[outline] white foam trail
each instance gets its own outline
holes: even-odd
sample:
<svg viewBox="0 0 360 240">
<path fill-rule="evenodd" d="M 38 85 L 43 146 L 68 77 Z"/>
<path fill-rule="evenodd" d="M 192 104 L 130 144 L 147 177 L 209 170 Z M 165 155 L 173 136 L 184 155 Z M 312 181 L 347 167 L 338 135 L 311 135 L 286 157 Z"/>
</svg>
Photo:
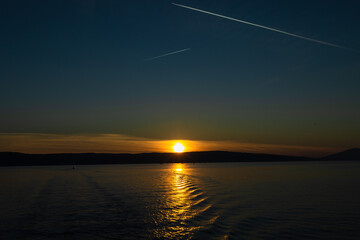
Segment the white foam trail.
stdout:
<svg viewBox="0 0 360 240">
<path fill-rule="evenodd" d="M 167 56 L 175 54 L 186 51 L 190 50 L 192 48 L 188 48 L 184 49 L 168 53 L 158 56 L 146 59 L 148 61 L 156 59 Z"/>
<path fill-rule="evenodd" d="M 261 28 L 266 29 L 272 31 L 278 32 L 284 34 L 302 39 L 314 42 L 321 44 L 352 51 L 354 51 L 354 50 L 338 45 L 327 42 L 314 39 L 302 36 L 284 31 L 269 27 L 253 23 L 237 19 L 218 14 L 202 10 L 187 6 L 174 3 L 171 3 L 174 5 L 192 10 L 208 14 L 223 18 L 234 21 L 242 23 Z"/>
</svg>

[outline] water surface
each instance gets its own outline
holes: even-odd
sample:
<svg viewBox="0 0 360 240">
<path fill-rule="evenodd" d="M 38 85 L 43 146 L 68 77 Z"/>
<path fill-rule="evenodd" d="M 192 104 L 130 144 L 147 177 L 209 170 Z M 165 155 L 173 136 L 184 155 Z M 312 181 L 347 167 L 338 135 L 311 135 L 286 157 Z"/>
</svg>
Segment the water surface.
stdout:
<svg viewBox="0 0 360 240">
<path fill-rule="evenodd" d="M 76 170 L 72 170 L 71 166 L 11 167 L 0 168 L 0 236 L 4 239 L 360 239 L 360 164 L 355 162 L 298 162 L 296 163 L 246 163 L 188 164 L 110 165 L 78 166 Z"/>
</svg>

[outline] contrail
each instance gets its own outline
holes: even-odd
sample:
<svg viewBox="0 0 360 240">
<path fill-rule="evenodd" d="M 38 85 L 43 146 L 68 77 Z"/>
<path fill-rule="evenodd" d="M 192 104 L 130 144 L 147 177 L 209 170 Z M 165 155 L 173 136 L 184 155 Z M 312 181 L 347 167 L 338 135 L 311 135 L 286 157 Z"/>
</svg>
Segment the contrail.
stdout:
<svg viewBox="0 0 360 240">
<path fill-rule="evenodd" d="M 175 54 L 186 51 L 190 50 L 190 48 L 185 48 L 187 49 L 184 49 L 168 53 L 158 56 L 146 59 L 146 61 L 148 61 L 156 59 L 167 56 Z"/>
<path fill-rule="evenodd" d="M 174 3 L 171 3 L 174 5 L 192 10 L 208 14 L 223 18 L 234 21 L 242 23 L 261 28 L 266 29 L 272 31 L 278 32 L 284 34 L 302 39 L 314 42 L 321 44 L 352 51 L 354 51 L 354 50 L 338 45 L 327 42 L 314 39 L 302 36 L 284 31 L 269 27 L 253 23 L 237 19 L 218 14 L 202 10 L 187 6 Z"/>
</svg>

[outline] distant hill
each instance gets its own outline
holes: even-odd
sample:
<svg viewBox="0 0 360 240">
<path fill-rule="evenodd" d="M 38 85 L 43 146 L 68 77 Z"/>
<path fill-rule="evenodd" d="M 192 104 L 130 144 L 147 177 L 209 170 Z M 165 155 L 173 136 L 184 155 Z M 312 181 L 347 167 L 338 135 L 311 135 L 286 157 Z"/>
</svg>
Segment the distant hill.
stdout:
<svg viewBox="0 0 360 240">
<path fill-rule="evenodd" d="M 342 152 L 330 155 L 322 158 L 324 160 L 360 160 L 360 148 L 353 148 Z"/>
<path fill-rule="evenodd" d="M 297 161 L 308 161 L 351 160 L 360 160 L 360 149 L 356 148 L 322 158 L 316 158 L 300 157 L 279 155 L 236 152 L 217 151 L 195 152 L 187 152 L 179 154 L 175 153 L 152 153 L 130 154 L 115 154 L 93 153 L 84 153 L 78 154 L 74 153 L 58 154 L 27 154 L 12 152 L 0 152 L 0 166 L 18 166 L 41 165 L 74 165 L 109 164 L 134 164 L 167 163 L 199 163 L 222 162 L 274 162 Z"/>
<path fill-rule="evenodd" d="M 0 152 L 0 166 L 13 166 L 36 165 L 66 165 L 105 164 L 124 164 L 157 163 L 184 163 L 188 162 L 195 163 L 224 162 L 258 162 L 289 161 L 308 161 L 313 160 L 312 158 L 276 155 L 234 152 L 218 151 L 209 151 L 205 152 L 185 152 L 180 154 L 174 153 L 152 153 L 130 154 L 113 154 L 91 153 L 85 153 L 77 154 L 73 153 L 63 154 L 27 154 L 12 152 Z"/>
</svg>

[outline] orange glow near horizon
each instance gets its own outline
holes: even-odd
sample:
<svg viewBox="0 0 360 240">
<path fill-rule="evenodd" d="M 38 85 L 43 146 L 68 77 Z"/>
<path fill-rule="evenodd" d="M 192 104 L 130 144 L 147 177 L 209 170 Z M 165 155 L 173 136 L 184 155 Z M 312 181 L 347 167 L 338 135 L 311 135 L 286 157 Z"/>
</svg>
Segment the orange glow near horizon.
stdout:
<svg viewBox="0 0 360 240">
<path fill-rule="evenodd" d="M 181 143 L 184 147 L 186 152 L 207 151 L 232 151 L 239 152 L 262 153 L 287 155 L 320 157 L 344 150 L 344 148 L 320 147 L 308 146 L 286 145 L 267 144 L 231 141 L 187 140 L 182 139 L 156 140 L 129 136 L 118 134 L 52 134 L 30 133 L 0 133 L 0 152 L 17 152 L 33 154 L 68 153 L 139 153 L 154 152 L 165 153 L 174 152 L 174 145 Z"/>
<path fill-rule="evenodd" d="M 180 153 L 184 152 L 185 148 L 185 147 L 181 142 L 177 142 L 173 147 L 174 152 L 179 153 Z"/>
</svg>

